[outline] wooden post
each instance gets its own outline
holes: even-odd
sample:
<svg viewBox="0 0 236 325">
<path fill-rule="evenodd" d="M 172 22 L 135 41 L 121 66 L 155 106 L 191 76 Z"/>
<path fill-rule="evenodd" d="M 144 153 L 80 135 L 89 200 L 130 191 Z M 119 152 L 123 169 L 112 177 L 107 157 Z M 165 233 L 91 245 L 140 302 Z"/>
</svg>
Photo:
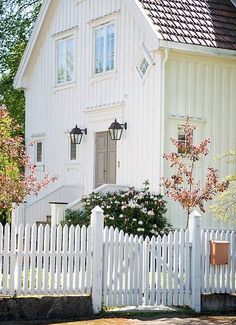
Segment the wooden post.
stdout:
<svg viewBox="0 0 236 325">
<path fill-rule="evenodd" d="M 93 254 L 92 273 L 92 296 L 93 312 L 96 314 L 100 312 L 102 307 L 102 288 L 103 266 L 103 239 L 104 219 L 103 210 L 97 205 L 92 211 L 91 217 L 92 239 Z"/>
<path fill-rule="evenodd" d="M 49 202 L 49 203 L 51 207 L 51 225 L 57 225 L 62 221 L 64 220 L 64 215 L 65 209 L 68 203 L 60 202 Z"/>
<path fill-rule="evenodd" d="M 192 309 L 196 311 L 196 312 L 200 312 L 201 310 L 201 215 L 195 210 L 190 214 L 189 225 L 189 230 L 190 242 L 192 246 L 191 265 L 191 285 L 192 297 L 191 301 Z"/>
</svg>

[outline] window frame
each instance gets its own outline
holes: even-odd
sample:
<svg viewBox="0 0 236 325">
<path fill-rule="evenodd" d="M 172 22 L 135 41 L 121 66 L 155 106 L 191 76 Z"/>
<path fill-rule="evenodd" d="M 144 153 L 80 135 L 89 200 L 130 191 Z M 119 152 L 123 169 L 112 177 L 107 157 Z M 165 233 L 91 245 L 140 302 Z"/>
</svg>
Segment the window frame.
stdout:
<svg viewBox="0 0 236 325">
<path fill-rule="evenodd" d="M 150 68 L 150 63 L 146 56 L 144 55 L 142 55 L 138 63 L 137 67 L 136 67 L 142 80 L 144 80 Z M 145 60 L 146 61 L 148 65 L 145 72 L 144 74 L 140 67 L 142 63 Z"/>
<path fill-rule="evenodd" d="M 97 78 L 101 76 L 108 75 L 113 73 L 116 71 L 117 61 L 117 23 L 116 19 L 110 19 L 112 20 L 105 21 L 99 24 L 94 25 L 93 28 L 93 38 L 92 36 L 93 42 L 93 52 L 92 73 L 93 77 Z M 105 30 L 104 34 L 106 37 L 107 33 L 107 27 L 110 25 L 114 25 L 114 32 L 115 36 L 114 43 L 114 64 L 113 69 L 109 70 L 106 70 L 107 58 L 107 39 L 105 36 L 104 49 L 104 53 L 103 71 L 101 72 L 96 73 L 96 31 L 100 29 L 104 29 Z"/>
<path fill-rule="evenodd" d="M 43 139 L 37 139 L 36 141 L 35 139 L 34 146 L 34 162 L 36 166 L 40 166 L 44 164 L 44 143 Z M 42 144 L 41 147 L 42 152 L 41 153 L 41 161 L 39 161 L 37 160 L 38 156 L 38 144 L 40 143 Z"/>
<path fill-rule="evenodd" d="M 56 36 L 54 40 L 54 87 L 57 88 L 64 88 L 68 87 L 72 85 L 76 82 L 76 77 L 77 69 L 76 71 L 77 61 L 76 59 L 77 55 L 77 42 L 78 44 L 77 38 L 77 34 L 75 30 L 73 31 L 68 31 Z M 73 51 L 73 76 L 72 80 L 61 83 L 58 82 L 58 59 L 57 44 L 60 42 L 68 40 L 68 39 L 72 39 L 74 40 Z"/>
</svg>

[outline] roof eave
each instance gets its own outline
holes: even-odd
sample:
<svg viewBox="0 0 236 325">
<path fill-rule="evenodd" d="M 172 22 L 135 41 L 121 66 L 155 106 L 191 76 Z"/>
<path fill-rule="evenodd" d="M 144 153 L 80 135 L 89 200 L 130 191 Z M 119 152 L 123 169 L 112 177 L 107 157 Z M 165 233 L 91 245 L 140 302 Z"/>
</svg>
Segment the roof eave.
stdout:
<svg viewBox="0 0 236 325">
<path fill-rule="evenodd" d="M 160 40 L 160 48 L 173 49 L 187 51 L 192 52 L 196 52 L 201 53 L 214 55 L 221 56 L 225 56 L 236 57 L 236 50 L 231 50 L 227 49 L 210 47 L 204 46 L 200 46 L 198 45 L 181 43 L 168 41 L 162 40 Z"/>
<path fill-rule="evenodd" d="M 43 24 L 46 15 L 51 2 L 51 0 L 44 0 L 39 14 L 37 18 L 36 22 L 29 40 L 25 50 L 19 66 L 17 72 L 15 76 L 13 85 L 15 89 L 24 89 L 25 87 L 23 80 L 24 75 L 27 67 L 36 42 Z"/>
</svg>

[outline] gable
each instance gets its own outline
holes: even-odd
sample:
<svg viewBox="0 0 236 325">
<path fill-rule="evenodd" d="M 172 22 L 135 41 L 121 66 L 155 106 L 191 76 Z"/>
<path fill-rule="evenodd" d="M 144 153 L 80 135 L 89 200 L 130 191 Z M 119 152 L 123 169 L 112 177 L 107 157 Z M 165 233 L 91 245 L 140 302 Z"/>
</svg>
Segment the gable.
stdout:
<svg viewBox="0 0 236 325">
<path fill-rule="evenodd" d="M 167 41 L 216 48 L 231 50 L 236 50 L 236 8 L 230 0 L 147 0 L 138 0 L 142 5 L 146 14 L 151 20 L 153 24 L 156 28 L 162 40 Z"/>
</svg>

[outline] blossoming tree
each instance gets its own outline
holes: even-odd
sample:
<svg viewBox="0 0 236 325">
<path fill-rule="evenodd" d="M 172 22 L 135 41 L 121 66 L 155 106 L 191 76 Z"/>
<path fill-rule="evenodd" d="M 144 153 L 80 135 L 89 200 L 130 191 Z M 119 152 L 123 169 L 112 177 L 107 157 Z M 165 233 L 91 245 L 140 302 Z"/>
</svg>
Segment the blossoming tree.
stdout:
<svg viewBox="0 0 236 325">
<path fill-rule="evenodd" d="M 229 181 L 229 185 L 228 189 L 219 195 L 211 208 L 211 209 L 214 214 L 216 218 L 222 220 L 226 222 L 230 222 L 235 223 L 236 221 L 236 178 L 235 167 L 233 170 L 233 174 L 227 176 L 225 180 Z M 230 150 L 230 151 L 224 154 L 220 157 L 217 158 L 223 159 L 227 159 L 227 163 L 232 165 L 235 166 L 236 160 L 236 150 Z"/>
<path fill-rule="evenodd" d="M 30 159 L 26 152 L 26 148 L 24 144 L 24 140 L 20 133 L 20 126 L 10 117 L 6 108 L 3 105 L 0 109 L 0 212 L 2 216 L 7 214 L 11 211 L 13 202 L 18 203 L 22 202 L 28 195 L 33 194 L 37 195 L 39 191 L 46 187 L 51 182 L 56 180 L 56 177 L 53 177 L 46 173 L 41 180 L 38 180 L 35 175 L 35 166 L 30 163 Z"/>
<path fill-rule="evenodd" d="M 187 117 L 183 126 L 184 130 L 184 139 L 178 140 L 171 137 L 171 141 L 176 148 L 176 152 L 172 152 L 164 155 L 164 159 L 170 163 L 170 167 L 174 169 L 174 173 L 169 177 L 163 177 L 163 186 L 165 190 L 165 194 L 170 198 L 178 202 L 187 213 L 187 228 L 189 221 L 189 216 L 193 208 L 198 208 L 203 212 L 205 212 L 204 206 L 204 202 L 212 200 L 218 192 L 222 192 L 227 189 L 229 185 L 228 181 L 220 181 L 218 170 L 211 167 L 208 167 L 205 178 L 203 183 L 194 176 L 195 169 L 196 165 L 202 157 L 208 155 L 209 151 L 208 147 L 210 140 L 206 139 L 197 145 L 193 144 L 193 133 L 196 127 L 190 123 L 189 117 Z"/>
</svg>

